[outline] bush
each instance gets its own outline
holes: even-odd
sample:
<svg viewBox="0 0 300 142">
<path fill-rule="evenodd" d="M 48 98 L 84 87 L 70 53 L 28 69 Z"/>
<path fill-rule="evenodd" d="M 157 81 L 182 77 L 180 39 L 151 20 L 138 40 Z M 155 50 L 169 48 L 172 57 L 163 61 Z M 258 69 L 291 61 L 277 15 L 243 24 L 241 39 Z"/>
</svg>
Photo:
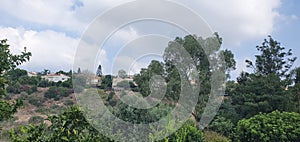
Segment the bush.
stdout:
<svg viewBox="0 0 300 142">
<path fill-rule="evenodd" d="M 36 77 L 23 76 L 18 79 L 18 80 L 22 85 L 26 85 L 24 84 L 29 85 L 38 85 L 39 81 L 39 79 L 40 78 Z"/>
<path fill-rule="evenodd" d="M 47 92 L 46 92 L 44 96 L 47 98 L 51 98 L 49 99 L 53 98 L 56 102 L 57 101 L 63 97 L 67 97 L 68 96 L 73 92 L 72 89 L 70 89 L 62 87 L 58 87 L 52 86 L 52 88 L 51 86 Z"/>
<path fill-rule="evenodd" d="M 300 141 L 300 114 L 292 112 L 284 112 L 274 111 L 271 113 L 261 113 L 252 117 L 248 119 L 243 119 L 239 121 L 235 130 L 235 138 L 239 141 L 252 141 L 250 142 L 257 141 L 263 142 L 270 141 Z"/>
<path fill-rule="evenodd" d="M 40 116 L 32 116 L 28 121 L 28 123 L 33 124 L 35 124 L 42 123 L 44 120 L 45 119 Z"/>
<path fill-rule="evenodd" d="M 30 94 L 34 93 L 38 91 L 37 88 L 37 86 L 35 85 L 31 86 L 30 85 L 29 91 L 28 89 L 27 93 Z"/>
<path fill-rule="evenodd" d="M 44 87 L 42 88 L 48 87 L 52 84 L 48 81 L 44 79 L 43 79 L 38 83 L 38 87 Z"/>
<path fill-rule="evenodd" d="M 46 101 L 45 98 L 38 97 L 34 96 L 29 96 L 28 101 L 31 105 L 33 105 L 37 107 L 40 107 L 44 105 L 42 104 Z"/>
<path fill-rule="evenodd" d="M 122 81 L 117 83 L 117 87 L 124 88 L 125 89 L 129 89 L 130 87 L 129 81 L 125 80 Z"/>
<path fill-rule="evenodd" d="M 75 103 L 71 100 L 66 100 L 64 103 L 64 105 L 70 106 L 74 104 Z"/>
<path fill-rule="evenodd" d="M 111 91 L 113 92 L 110 92 L 108 96 L 106 101 L 109 101 L 114 97 L 115 93 L 116 92 Z"/>
<path fill-rule="evenodd" d="M 17 83 L 14 83 L 10 85 L 6 88 L 6 91 L 9 93 L 18 94 L 22 92 L 22 87 L 20 83 L 19 82 L 15 82 Z"/>
<path fill-rule="evenodd" d="M 208 130 L 209 129 L 213 131 L 218 132 L 220 134 L 228 137 L 229 136 L 233 133 L 234 125 L 231 121 L 223 117 L 219 116 L 208 126 Z"/>
<path fill-rule="evenodd" d="M 19 79 L 20 77 L 27 76 L 27 71 L 22 69 L 17 68 L 17 69 L 10 70 L 7 74 L 9 79 L 10 80 L 15 81 Z"/>
<path fill-rule="evenodd" d="M 71 88 L 73 87 L 72 83 L 72 79 L 70 79 L 66 80 L 68 81 L 62 82 L 61 86 L 62 84 L 62 87 Z"/>
<path fill-rule="evenodd" d="M 211 131 L 208 131 L 204 132 L 205 141 L 208 142 L 229 142 L 231 141 L 227 138 L 223 136 L 216 132 Z"/>
<path fill-rule="evenodd" d="M 202 131 L 197 129 L 197 128 L 194 121 L 190 120 L 188 120 L 184 125 L 173 134 L 163 140 L 160 141 L 163 142 L 167 141 L 174 142 L 203 142 L 204 140 L 204 136 Z"/>
<path fill-rule="evenodd" d="M 64 142 L 68 141 L 73 142 L 73 141 L 84 142 L 97 142 L 99 141 L 110 142 L 111 140 L 102 135 L 93 127 L 89 124 L 80 108 L 76 107 L 72 107 L 60 115 L 50 116 L 47 119 L 51 122 L 51 126 L 46 126 L 43 122 L 39 125 L 32 125 L 22 126 L 19 128 L 15 128 L 10 131 L 10 135 L 11 141 L 20 142 L 32 142 L 30 141 L 37 142 L 41 141 L 48 142 Z"/>
</svg>

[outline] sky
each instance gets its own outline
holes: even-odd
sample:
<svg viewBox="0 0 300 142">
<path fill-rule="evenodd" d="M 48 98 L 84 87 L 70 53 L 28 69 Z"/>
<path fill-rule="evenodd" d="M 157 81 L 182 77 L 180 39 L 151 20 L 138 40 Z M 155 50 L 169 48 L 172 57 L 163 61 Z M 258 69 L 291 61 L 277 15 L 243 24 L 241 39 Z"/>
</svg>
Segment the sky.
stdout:
<svg viewBox="0 0 300 142">
<path fill-rule="evenodd" d="M 8 39 L 12 52 L 18 54 L 25 48 L 33 54 L 31 60 L 25 63 L 20 67 L 27 70 L 39 72 L 45 69 L 49 69 L 54 72 L 60 70 L 68 71 L 74 67 L 74 58 L 83 51 L 79 50 L 79 45 L 96 46 L 97 50 L 89 52 L 96 52 L 94 67 L 101 63 L 104 73 L 114 73 L 121 68 L 125 68 L 131 74 L 138 72 L 141 67 L 145 67 L 151 59 L 161 60 L 161 55 L 168 41 L 172 40 L 177 36 L 184 36 L 187 32 L 171 24 L 153 20 L 146 20 L 130 23 L 118 28 L 115 32 L 111 34 L 103 44 L 99 45 L 93 45 L 89 42 L 83 42 L 82 39 L 95 20 L 108 12 L 113 8 L 131 2 L 130 0 L 32 0 L 2 0 L 0 12 L 0 39 Z M 238 68 L 230 73 L 233 80 L 239 75 L 241 71 L 252 71 L 246 68 L 245 59 L 249 59 L 254 60 L 254 56 L 258 53 L 255 47 L 261 44 L 266 37 L 270 35 L 276 40 L 280 42 L 282 46 L 292 50 L 295 57 L 300 57 L 300 45 L 298 33 L 300 33 L 300 1 L 296 0 L 246 0 L 242 1 L 238 0 L 199 0 L 195 1 L 181 0 L 171 0 L 174 2 L 190 9 L 202 17 L 210 27 L 211 31 L 219 33 L 223 40 L 222 49 L 229 49 L 234 53 Z M 121 13 L 116 17 L 111 18 L 116 21 L 132 16 Z M 163 15 L 166 11 L 153 7 L 153 11 Z M 147 14 L 140 10 L 133 9 L 131 10 L 140 15 Z M 176 12 L 177 8 L 173 8 L 175 17 L 185 16 Z M 295 62 L 294 67 L 300 67 L 300 58 Z M 104 29 L 111 23 L 107 22 L 106 25 L 98 27 Z M 144 2 L 150 6 L 151 1 Z M 103 36 L 98 33 L 93 33 L 96 35 Z"/>
</svg>

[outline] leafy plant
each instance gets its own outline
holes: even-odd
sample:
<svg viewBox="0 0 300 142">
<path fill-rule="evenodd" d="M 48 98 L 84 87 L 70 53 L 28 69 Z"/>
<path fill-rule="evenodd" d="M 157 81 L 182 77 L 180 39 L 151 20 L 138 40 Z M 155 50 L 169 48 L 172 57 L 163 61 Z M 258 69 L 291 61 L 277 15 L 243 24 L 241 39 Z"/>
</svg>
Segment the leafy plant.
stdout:
<svg viewBox="0 0 300 142">
<path fill-rule="evenodd" d="M 67 141 L 84 142 L 88 142 L 93 141 L 91 142 L 105 141 L 107 142 L 112 141 L 106 137 L 102 135 L 94 128 L 88 123 L 82 112 L 80 108 L 76 106 L 72 106 L 66 111 L 62 114 L 57 116 L 57 115 L 49 117 L 47 119 L 51 122 L 51 126 L 46 126 L 43 122 L 39 125 L 34 126 L 34 125 L 21 126 L 20 128 L 10 130 L 10 136 L 13 141 L 18 142 L 35 142 L 39 141 L 52 142 L 63 142 Z"/>
<path fill-rule="evenodd" d="M 231 141 L 227 138 L 223 136 L 216 132 L 212 131 L 206 131 L 204 132 L 205 142 L 229 142 Z"/>
<path fill-rule="evenodd" d="M 219 117 L 216 117 L 214 121 L 208 126 L 208 130 L 209 129 L 213 131 L 217 132 L 222 135 L 226 136 L 230 136 L 233 132 L 234 124 L 229 120 L 221 116 L 217 116 Z"/>
<path fill-rule="evenodd" d="M 20 100 L 17 100 L 16 103 L 10 103 L 1 99 L 3 98 L 1 97 L 5 96 L 5 84 L 10 83 L 5 78 L 7 72 L 16 68 L 16 67 L 29 60 L 31 56 L 31 54 L 30 52 L 26 52 L 26 49 L 24 49 L 25 51 L 18 55 L 15 55 L 10 52 L 9 45 L 8 46 L 7 41 L 6 39 L 0 41 L 0 121 L 2 121 L 6 119 L 11 118 L 12 114 L 14 114 L 21 105 L 22 104 Z"/>
<path fill-rule="evenodd" d="M 235 136 L 237 141 L 247 142 L 247 141 L 251 142 L 255 141 L 266 142 L 290 141 L 293 142 L 300 141 L 300 114 L 292 112 L 286 112 L 274 111 L 271 113 L 261 113 L 252 117 L 248 119 L 243 119 L 239 121 L 236 128 L 235 129 Z"/>
</svg>

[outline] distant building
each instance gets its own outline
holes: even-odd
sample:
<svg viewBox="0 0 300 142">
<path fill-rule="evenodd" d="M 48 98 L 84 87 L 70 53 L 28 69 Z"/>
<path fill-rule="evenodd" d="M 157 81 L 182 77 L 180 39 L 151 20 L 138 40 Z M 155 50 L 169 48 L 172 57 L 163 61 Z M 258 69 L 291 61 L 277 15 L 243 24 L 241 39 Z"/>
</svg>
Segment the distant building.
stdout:
<svg viewBox="0 0 300 142">
<path fill-rule="evenodd" d="M 112 88 L 113 86 L 113 88 L 118 86 L 116 85 L 120 82 L 124 81 L 133 82 L 133 79 L 131 78 L 123 78 L 125 79 L 121 78 L 117 77 L 118 78 L 113 78 Z"/>
<path fill-rule="evenodd" d="M 133 76 L 128 76 L 125 78 L 121 78 L 119 77 L 113 78 L 112 87 L 115 91 L 120 91 L 127 90 L 125 88 L 117 86 L 119 85 L 117 84 L 123 81 L 126 81 L 134 83 L 135 87 L 136 86 L 138 85 L 133 81 Z"/>
<path fill-rule="evenodd" d="M 93 76 L 89 76 L 91 77 L 88 77 L 87 82 L 88 85 L 97 86 L 101 86 L 101 77 L 95 76 L 97 77 Z"/>
<path fill-rule="evenodd" d="M 192 85 L 196 85 L 196 80 L 189 80 L 191 86 Z"/>
<path fill-rule="evenodd" d="M 29 77 L 33 77 L 37 76 L 37 73 L 35 72 L 27 72 L 27 74 Z"/>
<path fill-rule="evenodd" d="M 45 75 L 40 78 L 47 80 L 51 82 L 59 82 L 59 81 L 63 82 L 68 80 L 69 78 L 70 80 L 70 77 L 66 75 L 62 74 L 47 74 L 49 75 Z"/>
</svg>

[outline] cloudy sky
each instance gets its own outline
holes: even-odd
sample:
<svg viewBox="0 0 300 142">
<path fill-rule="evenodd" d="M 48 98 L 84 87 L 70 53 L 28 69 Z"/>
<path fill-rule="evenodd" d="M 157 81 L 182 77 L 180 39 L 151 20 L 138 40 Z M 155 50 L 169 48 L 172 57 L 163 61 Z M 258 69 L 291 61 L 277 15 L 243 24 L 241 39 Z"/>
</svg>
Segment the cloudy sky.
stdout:
<svg viewBox="0 0 300 142">
<path fill-rule="evenodd" d="M 79 45 L 93 46 L 87 42 L 82 43 L 82 37 L 96 19 L 113 8 L 129 2 L 125 0 L 33 0 L 2 0 L 0 12 L 0 39 L 8 39 L 11 46 L 11 50 L 15 53 L 21 52 L 25 46 L 33 54 L 32 59 L 20 67 L 32 71 L 41 71 L 44 69 L 50 69 L 51 71 L 64 70 L 68 71 L 73 68 L 74 58 L 79 51 L 77 50 Z M 275 39 L 281 42 L 282 46 L 293 49 L 294 56 L 300 57 L 300 48 L 299 36 L 300 30 L 300 1 L 296 0 L 246 0 L 242 1 L 238 0 L 200 0 L 194 1 L 178 0 L 173 1 L 189 8 L 202 17 L 210 27 L 212 31 L 218 32 L 222 37 L 224 42 L 222 48 L 232 50 L 235 55 L 238 69 L 231 74 L 234 79 L 242 70 L 246 70 L 244 59 L 252 59 L 257 52 L 255 46 L 261 44 L 264 38 L 270 35 Z M 149 59 L 159 59 L 167 41 L 171 40 L 177 36 L 182 36 L 187 33 L 172 24 L 160 22 L 153 20 L 145 20 L 137 22 L 130 23 L 118 29 L 107 38 L 104 44 L 97 46 L 96 62 L 100 62 L 103 66 L 104 72 L 109 73 L 111 69 L 127 68 L 130 73 L 137 72 L 139 68 L 145 66 Z M 118 17 L 112 17 L 116 21 L 129 16 L 124 13 L 119 13 Z M 138 8 L 133 7 L 132 10 L 141 15 L 146 14 Z M 160 13 L 165 13 L 167 12 L 158 8 L 152 7 L 153 11 Z M 181 17 L 176 8 L 173 8 L 175 18 Z M 294 66 L 300 66 L 299 58 Z M 147 5 L 151 6 L 150 1 L 146 1 Z M 143 45 L 144 51 L 138 50 Z M 127 57 L 132 54 L 137 55 L 133 57 Z M 104 26 L 99 28 L 107 28 Z"/>
</svg>

